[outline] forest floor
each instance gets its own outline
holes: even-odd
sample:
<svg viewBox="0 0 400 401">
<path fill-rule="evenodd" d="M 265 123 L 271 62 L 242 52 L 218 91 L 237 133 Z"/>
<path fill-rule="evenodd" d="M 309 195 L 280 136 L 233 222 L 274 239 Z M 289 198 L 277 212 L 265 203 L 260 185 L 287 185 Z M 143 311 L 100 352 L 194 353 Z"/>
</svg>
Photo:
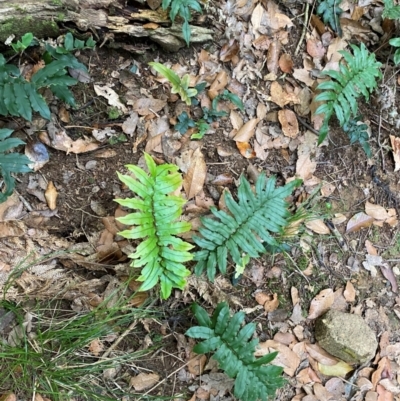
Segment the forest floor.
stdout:
<svg viewBox="0 0 400 401">
<path fill-rule="evenodd" d="M 17 176 L 16 193 L 0 206 L 0 278 L 3 285 L 0 313 L 0 335 L 8 348 L 0 356 L 0 400 L 54 399 L 195 400 L 233 400 L 233 381 L 222 375 L 211 358 L 195 358 L 192 349 L 195 342 L 184 335 L 187 329 L 197 324 L 189 308 L 194 300 L 211 314 L 219 302 L 226 301 L 233 312 L 245 311 L 247 322 L 257 323 L 256 337 L 280 355 L 275 362 L 284 368 L 287 384 L 276 393 L 276 400 L 400 400 L 400 299 L 397 287 L 400 275 L 399 178 L 400 149 L 392 137 L 397 135 L 398 77 L 387 42 L 394 34 L 394 25 L 389 29 L 379 18 L 383 6 L 377 2 L 342 3 L 341 38 L 316 17 L 313 5 L 306 10 L 301 2 L 228 2 L 221 4 L 210 2 L 203 15 L 192 22 L 215 30 L 214 41 L 169 53 L 151 43 L 125 38 L 126 50 L 104 46 L 80 52 L 76 57 L 89 67 L 91 81 L 72 88 L 78 106 L 74 109 L 45 94 L 53 113 L 51 123 L 37 117 L 31 124 L 19 119 L 3 119 L 3 127 L 11 128 L 32 149 L 39 140 L 45 141 L 50 159 L 37 171 Z M 143 151 L 151 154 L 157 163 L 175 163 L 183 174 L 184 220 L 192 222 L 192 230 L 185 237 L 188 242 L 199 226 L 200 217 L 210 215 L 210 206 L 224 207 L 224 190 L 236 196 L 241 175 L 254 183 L 261 172 L 277 178 L 278 186 L 298 177 L 304 181 L 288 201 L 292 213 L 305 203 L 307 216 L 290 239 L 287 252 L 251 259 L 239 281 L 233 280 L 234 264 L 229 265 L 227 276 L 217 275 L 213 284 L 204 277 L 190 276 L 185 290 L 174 290 L 169 300 L 160 300 L 158 286 L 147 292 L 137 292 L 139 283 L 127 280 L 131 274 L 128 257 L 138 242 L 129 243 L 117 234 L 122 228 L 115 218 L 125 213 L 113 200 L 132 196 L 117 178 L 117 172 L 126 173 L 125 164 L 144 166 Z M 331 119 L 328 138 L 320 146 L 316 145 L 322 120 L 315 117 L 315 90 L 324 69 L 337 69 L 342 57 L 338 50 L 351 50 L 350 45 L 364 43 L 382 64 L 382 78 L 368 102 L 358 102 L 362 120 L 369 126 L 370 159 L 359 144 L 352 144 L 335 118 Z M 330 308 L 361 315 L 376 334 L 379 347 L 375 358 L 361 370 L 350 371 L 344 378 L 324 375 L 318 370 L 318 355 L 307 353 L 306 344 L 315 343 L 314 319 Z M 184 111 L 195 120 L 202 115 L 201 106 L 211 108 L 211 99 L 226 89 L 240 98 L 244 106 L 242 111 L 233 103 L 223 99 L 217 107 L 227 115 L 215 119 L 202 139 L 190 139 L 196 128 L 180 133 L 173 128 Z M 206 89 L 198 95 L 199 106 L 188 106 L 170 91 L 170 84 L 148 66 L 154 60 L 170 67 L 179 75 L 190 74 L 191 86 L 206 81 Z M 55 210 L 50 210 L 44 195 L 50 181 L 58 194 Z M 116 98 L 102 95 L 99 88 L 116 91 Z"/>
</svg>

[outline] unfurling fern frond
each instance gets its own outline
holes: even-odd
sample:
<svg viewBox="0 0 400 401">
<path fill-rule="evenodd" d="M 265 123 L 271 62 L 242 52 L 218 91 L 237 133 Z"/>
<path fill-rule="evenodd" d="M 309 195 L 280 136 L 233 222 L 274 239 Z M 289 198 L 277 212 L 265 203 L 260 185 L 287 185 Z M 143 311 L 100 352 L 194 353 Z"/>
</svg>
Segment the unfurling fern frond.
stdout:
<svg viewBox="0 0 400 401">
<path fill-rule="evenodd" d="M 215 218 L 201 218 L 202 225 L 199 229 L 202 237 L 193 236 L 193 240 L 202 249 L 196 253 L 194 258 L 197 262 L 195 269 L 196 274 L 201 274 L 206 268 L 208 277 L 212 281 L 215 277 L 217 265 L 222 274 L 226 272 L 228 254 L 232 257 L 235 264 L 242 264 L 242 253 L 254 258 L 266 252 L 263 242 L 274 247 L 279 245 L 270 233 L 281 233 L 288 224 L 288 218 L 290 217 L 285 200 L 292 192 L 294 188 L 300 184 L 302 180 L 295 180 L 282 187 L 275 188 L 276 179 L 272 177 L 267 180 L 264 174 L 260 174 L 255 186 L 255 193 L 248 182 L 242 175 L 238 191 L 239 202 L 235 201 L 228 192 L 225 196 L 226 205 L 231 214 L 215 208 L 210 208 Z"/>
<path fill-rule="evenodd" d="M 194 246 L 175 236 L 190 230 L 191 225 L 187 222 L 176 221 L 181 215 L 185 200 L 180 197 L 169 194 L 181 186 L 182 180 L 181 175 L 177 172 L 178 167 L 172 164 L 165 164 L 157 166 L 150 155 L 144 154 L 149 173 L 134 165 L 127 165 L 128 170 L 133 173 L 134 177 L 118 173 L 119 178 L 130 190 L 136 194 L 137 198 L 119 199 L 115 201 L 121 205 L 138 211 L 117 219 L 122 223 L 134 227 L 118 233 L 127 239 L 145 239 L 137 247 L 135 252 L 128 256 L 133 259 L 131 267 L 142 267 L 141 274 L 137 280 L 143 282 L 140 291 L 146 291 L 153 287 L 160 281 L 161 285 L 161 296 L 164 300 L 169 297 L 173 288 L 183 289 L 186 283 L 185 279 L 190 273 L 182 264 L 192 259 L 192 255 L 188 251 Z"/>
<path fill-rule="evenodd" d="M 254 355 L 258 340 L 251 338 L 257 326 L 252 322 L 242 327 L 245 316 L 245 312 L 239 312 L 230 317 L 229 306 L 225 303 L 219 303 L 211 319 L 205 310 L 196 304 L 193 305 L 193 311 L 200 325 L 191 328 L 185 333 L 189 337 L 206 340 L 194 346 L 193 351 L 199 354 L 203 354 L 217 350 L 212 357 L 218 361 L 220 367 L 230 378 L 235 378 L 234 395 L 243 401 L 255 401 L 259 399 L 265 401 L 274 396 L 277 389 L 286 384 L 282 374 L 283 368 L 271 365 L 266 366 L 276 357 L 277 352 L 270 353 L 258 359 Z"/>
<path fill-rule="evenodd" d="M 317 108 L 315 114 L 325 114 L 323 126 L 321 128 L 318 143 L 322 143 L 328 133 L 328 124 L 331 117 L 335 112 L 341 127 L 348 122 L 352 116 L 356 116 L 358 108 L 357 100 L 362 94 L 367 101 L 370 95 L 377 85 L 377 79 L 382 77 L 380 69 L 382 64 L 376 61 L 374 54 L 369 52 L 363 43 L 360 48 L 352 44 L 353 55 L 346 51 L 339 51 L 343 56 L 346 63 L 340 62 L 340 71 L 328 70 L 323 73 L 331 78 L 331 80 L 320 83 L 316 89 L 324 91 L 316 96 L 315 100 L 327 102 Z"/>
<path fill-rule="evenodd" d="M 30 172 L 31 170 L 28 165 L 32 162 L 27 156 L 16 153 L 8 153 L 12 148 L 25 143 L 17 138 L 9 138 L 13 131 L 10 129 L 4 129 L 0 129 L 0 173 L 5 185 L 5 189 L 0 192 L 0 203 L 5 202 L 12 193 L 15 186 L 15 180 L 10 173 L 23 173 Z"/>
</svg>

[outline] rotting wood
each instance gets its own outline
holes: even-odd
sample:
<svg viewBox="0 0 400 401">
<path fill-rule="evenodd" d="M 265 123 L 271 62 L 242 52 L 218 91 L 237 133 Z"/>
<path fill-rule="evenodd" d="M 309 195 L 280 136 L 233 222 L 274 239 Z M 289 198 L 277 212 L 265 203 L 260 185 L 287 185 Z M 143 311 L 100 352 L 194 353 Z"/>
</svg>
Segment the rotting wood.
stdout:
<svg viewBox="0 0 400 401">
<path fill-rule="evenodd" d="M 124 6 L 124 2 L 119 0 L 34 0 L 17 4 L 11 0 L 0 1 L 0 41 L 3 42 L 12 34 L 18 38 L 27 32 L 32 32 L 37 38 L 56 37 L 60 32 L 59 27 L 66 23 L 73 23 L 80 31 L 92 31 L 100 41 L 104 39 L 105 34 L 126 34 L 133 37 L 142 38 L 148 38 L 155 42 L 168 51 L 176 51 L 186 45 L 183 38 L 180 25 L 170 25 L 166 12 L 161 10 L 140 10 Z M 212 40 L 213 31 L 203 27 L 191 26 L 191 43 L 203 43 Z M 153 22 L 152 26 L 148 27 L 148 22 Z"/>
</svg>

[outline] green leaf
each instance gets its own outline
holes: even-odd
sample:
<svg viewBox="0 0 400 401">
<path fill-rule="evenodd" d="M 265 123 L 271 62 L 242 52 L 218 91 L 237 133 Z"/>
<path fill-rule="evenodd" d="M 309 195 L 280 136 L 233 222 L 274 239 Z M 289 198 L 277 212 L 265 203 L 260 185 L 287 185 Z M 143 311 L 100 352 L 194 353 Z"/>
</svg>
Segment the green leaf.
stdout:
<svg viewBox="0 0 400 401">
<path fill-rule="evenodd" d="M 64 46 L 65 50 L 70 51 L 72 51 L 74 48 L 74 38 L 72 34 L 73 33 L 68 32 L 65 36 L 64 41 Z"/>
<path fill-rule="evenodd" d="M 191 29 L 188 20 L 185 19 L 185 20 L 182 26 L 182 31 L 183 37 L 187 45 L 188 46 L 189 46 L 191 34 Z"/>
<path fill-rule="evenodd" d="M 193 255 L 189 252 L 194 246 L 175 236 L 190 230 L 190 224 L 183 221 L 176 221 L 182 213 L 182 206 L 185 202 L 182 198 L 169 194 L 181 186 L 182 178 L 177 172 L 177 166 L 170 164 L 156 165 L 150 154 L 145 154 L 145 159 L 148 169 L 148 173 L 137 166 L 131 165 L 126 166 L 129 171 L 133 173 L 134 177 L 118 173 L 119 179 L 137 196 L 132 199 L 117 199 L 119 204 L 138 210 L 118 219 L 119 221 L 134 227 L 118 233 L 123 237 L 131 239 L 144 239 L 137 247 L 135 252 L 128 256 L 133 260 L 132 267 L 142 267 L 141 274 L 138 280 L 143 282 L 140 289 L 144 291 L 153 288 L 159 281 L 161 285 L 160 292 L 162 300 L 168 298 L 173 288 L 183 289 L 186 283 L 185 278 L 191 273 L 182 264 L 192 259 Z"/>
<path fill-rule="evenodd" d="M 16 106 L 18 114 L 27 120 L 30 121 L 32 120 L 32 108 L 23 84 L 21 83 L 16 82 L 13 86 L 14 91 L 16 100 Z"/>
<path fill-rule="evenodd" d="M 186 111 L 183 111 L 178 117 L 178 121 L 179 121 L 175 126 L 175 130 L 177 130 L 181 135 L 185 134 L 188 130 L 189 128 L 194 127 L 196 126 L 195 122 L 190 118 Z"/>
<path fill-rule="evenodd" d="M 276 352 L 268 354 L 257 360 L 254 355 L 259 340 L 251 338 L 255 328 L 254 322 L 241 327 L 246 315 L 241 311 L 230 318 L 229 309 L 226 303 L 219 303 L 211 319 L 204 317 L 205 310 L 198 306 L 192 306 L 197 318 L 200 310 L 202 315 L 198 321 L 200 326 L 191 327 L 186 333 L 188 337 L 205 339 L 192 349 L 197 353 L 207 353 L 215 351 L 213 357 L 218 363 L 220 368 L 230 377 L 235 379 L 234 392 L 235 397 L 243 401 L 252 401 L 272 399 L 275 395 L 276 390 L 284 385 L 285 381 L 282 377 L 283 368 L 275 366 L 267 365 L 277 356 Z"/>
<path fill-rule="evenodd" d="M 325 24 L 329 24 L 331 28 L 341 36 L 342 34 L 340 25 L 339 18 L 343 11 L 339 6 L 342 0 L 321 0 L 316 10 L 316 13 L 321 16 Z"/>
</svg>

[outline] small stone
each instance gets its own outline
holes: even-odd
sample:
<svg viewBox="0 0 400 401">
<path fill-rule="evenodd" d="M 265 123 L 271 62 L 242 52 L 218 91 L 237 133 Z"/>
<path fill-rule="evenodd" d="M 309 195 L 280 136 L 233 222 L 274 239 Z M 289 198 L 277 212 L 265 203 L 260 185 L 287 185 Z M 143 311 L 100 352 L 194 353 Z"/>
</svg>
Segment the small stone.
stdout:
<svg viewBox="0 0 400 401">
<path fill-rule="evenodd" d="M 378 344 L 375 334 L 360 316 L 342 312 L 335 310 L 331 310 L 317 319 L 315 329 L 315 336 L 320 346 L 333 355 L 350 364 L 362 364 L 373 358 L 376 352 Z"/>
<path fill-rule="evenodd" d="M 85 169 L 87 170 L 91 170 L 96 168 L 97 162 L 98 161 L 92 160 L 88 161 L 85 165 Z"/>
</svg>

